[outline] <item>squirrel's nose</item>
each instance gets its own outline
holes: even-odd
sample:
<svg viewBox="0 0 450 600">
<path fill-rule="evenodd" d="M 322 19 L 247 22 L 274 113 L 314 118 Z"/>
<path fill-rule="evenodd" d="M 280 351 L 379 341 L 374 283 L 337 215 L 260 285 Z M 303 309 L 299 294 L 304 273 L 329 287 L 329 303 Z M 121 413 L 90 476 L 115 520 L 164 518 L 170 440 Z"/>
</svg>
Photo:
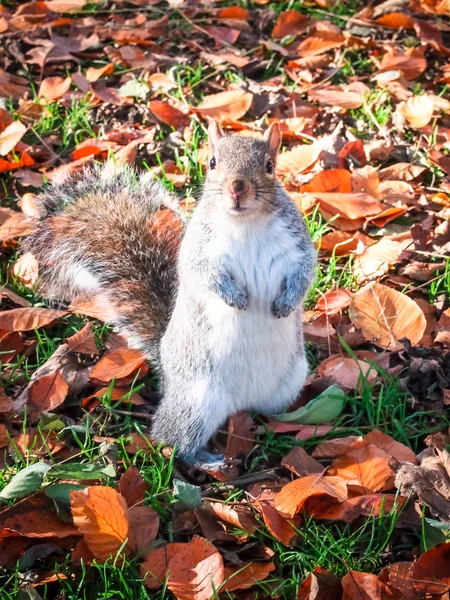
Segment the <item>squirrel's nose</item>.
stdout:
<svg viewBox="0 0 450 600">
<path fill-rule="evenodd" d="M 235 179 L 237 180 L 232 180 L 229 184 L 229 190 L 231 195 L 234 200 L 238 200 L 246 194 L 249 188 L 248 184 L 245 180 L 239 179 Z"/>
</svg>

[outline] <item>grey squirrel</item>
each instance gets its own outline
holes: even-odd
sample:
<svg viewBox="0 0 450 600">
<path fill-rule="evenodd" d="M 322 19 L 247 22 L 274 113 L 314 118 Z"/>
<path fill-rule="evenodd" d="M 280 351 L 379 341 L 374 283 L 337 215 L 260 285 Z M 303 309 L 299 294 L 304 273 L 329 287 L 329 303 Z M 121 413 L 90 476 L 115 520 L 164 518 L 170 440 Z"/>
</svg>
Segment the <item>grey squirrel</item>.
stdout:
<svg viewBox="0 0 450 600">
<path fill-rule="evenodd" d="M 207 469 L 221 468 L 223 457 L 206 452 L 206 443 L 229 416 L 241 410 L 254 410 L 264 414 L 279 413 L 295 401 L 307 375 L 302 328 L 302 300 L 312 281 L 316 252 L 301 215 L 275 176 L 275 165 L 281 139 L 279 125 L 271 125 L 261 139 L 239 136 L 226 136 L 214 121 L 209 121 L 209 167 L 200 202 L 188 224 L 173 197 L 147 174 L 138 177 L 131 168 L 114 169 L 114 165 L 84 171 L 78 177 L 53 184 L 42 196 L 42 206 L 47 215 L 23 245 L 38 258 L 47 296 L 68 300 L 82 292 L 103 301 L 114 314 L 113 325 L 128 336 L 131 343 L 160 365 L 162 398 L 154 416 L 152 435 L 159 441 L 175 446 L 183 461 Z"/>
</svg>

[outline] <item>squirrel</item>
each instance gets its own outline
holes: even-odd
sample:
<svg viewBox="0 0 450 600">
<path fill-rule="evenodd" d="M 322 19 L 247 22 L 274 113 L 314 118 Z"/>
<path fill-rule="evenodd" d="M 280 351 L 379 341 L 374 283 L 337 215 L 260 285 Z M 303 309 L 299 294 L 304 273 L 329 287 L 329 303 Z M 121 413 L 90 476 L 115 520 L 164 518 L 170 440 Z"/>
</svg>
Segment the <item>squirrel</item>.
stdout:
<svg viewBox="0 0 450 600">
<path fill-rule="evenodd" d="M 152 437 L 175 448 L 182 461 L 211 471 L 223 467 L 223 457 L 206 451 L 207 442 L 228 417 L 241 410 L 253 410 L 267 415 L 281 412 L 294 402 L 303 386 L 308 370 L 302 331 L 302 301 L 312 281 L 317 254 L 301 214 L 275 176 L 275 166 L 281 140 L 280 128 L 275 122 L 261 138 L 226 135 L 212 119 L 208 126 L 209 166 L 201 198 L 191 218 L 187 219 L 174 197 L 148 174 L 138 176 L 131 167 L 94 167 L 61 182 L 55 182 L 42 195 L 41 206 L 46 215 L 23 245 L 38 258 L 46 296 L 68 301 L 81 292 L 102 301 L 112 313 L 112 324 L 129 338 L 129 344 L 140 349 L 160 367 L 162 398 L 153 419 Z"/>
</svg>

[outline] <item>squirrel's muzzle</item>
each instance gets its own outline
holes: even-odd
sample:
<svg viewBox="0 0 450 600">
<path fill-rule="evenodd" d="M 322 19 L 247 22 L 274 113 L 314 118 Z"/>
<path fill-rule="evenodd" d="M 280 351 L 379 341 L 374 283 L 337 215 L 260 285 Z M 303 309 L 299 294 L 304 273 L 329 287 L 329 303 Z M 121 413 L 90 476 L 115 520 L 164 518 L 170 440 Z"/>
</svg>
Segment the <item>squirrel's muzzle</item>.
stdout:
<svg viewBox="0 0 450 600">
<path fill-rule="evenodd" d="M 245 196 L 249 190 L 249 186 L 248 182 L 242 179 L 236 179 L 229 182 L 228 186 L 230 195 L 233 201 L 238 205 Z"/>
</svg>

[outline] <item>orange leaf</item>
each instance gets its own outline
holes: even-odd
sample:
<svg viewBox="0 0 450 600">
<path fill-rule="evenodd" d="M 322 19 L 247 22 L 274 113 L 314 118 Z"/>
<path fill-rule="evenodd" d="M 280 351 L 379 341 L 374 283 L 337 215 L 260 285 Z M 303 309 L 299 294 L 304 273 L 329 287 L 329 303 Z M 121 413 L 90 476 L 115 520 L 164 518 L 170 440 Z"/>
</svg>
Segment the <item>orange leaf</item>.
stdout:
<svg viewBox="0 0 450 600">
<path fill-rule="evenodd" d="M 332 216 L 338 215 L 346 219 L 348 219 L 357 223 L 358 220 L 371 215 L 378 215 L 383 209 L 383 205 L 377 200 L 368 194 L 362 193 L 338 193 L 316 192 L 313 195 L 317 198 L 322 212 Z M 337 221 L 333 221 L 334 226 Z M 354 229 L 358 228 L 355 225 Z"/>
<path fill-rule="evenodd" d="M 23 167 L 32 166 L 36 163 L 31 156 L 25 151 L 21 153 L 19 160 L 12 162 L 4 159 L 0 159 L 0 172 L 3 172 L 22 168 Z"/>
<path fill-rule="evenodd" d="M 170 562 L 178 553 L 184 549 L 187 544 L 179 543 L 169 543 L 157 549 L 152 551 L 147 555 L 145 560 L 140 567 L 140 576 L 145 579 L 144 584 L 149 590 L 156 590 L 161 587 L 166 578 Z"/>
<path fill-rule="evenodd" d="M 331 192 L 348 193 L 352 191 L 351 181 L 352 177 L 350 171 L 343 169 L 330 169 L 328 170 L 322 171 L 313 177 L 311 181 L 300 188 L 300 191 L 304 193 L 308 192 L 312 193 L 317 192 Z"/>
<path fill-rule="evenodd" d="M 38 96 L 44 98 L 49 102 L 53 102 L 63 96 L 69 91 L 71 83 L 71 79 L 72 78 L 68 77 L 64 79 L 58 76 L 53 77 L 49 77 L 43 80 L 40 86 Z"/>
<path fill-rule="evenodd" d="M 134 505 L 144 501 L 145 492 L 148 488 L 148 486 L 144 481 L 137 467 L 133 465 L 123 473 L 119 481 L 119 492 L 125 499 L 129 507 L 133 507 Z"/>
<path fill-rule="evenodd" d="M 165 101 L 155 100 L 149 101 L 149 107 L 151 111 L 156 117 L 160 121 L 176 129 L 189 126 L 190 121 L 189 116 Z"/>
<path fill-rule="evenodd" d="M 201 537 L 195 535 L 191 541 L 179 550 L 169 564 L 169 572 L 168 587 L 178 600 L 209 600 L 224 581 L 224 567 L 222 557 L 213 544 Z"/>
<path fill-rule="evenodd" d="M 420 342 L 426 329 L 426 320 L 423 312 L 417 304 L 407 296 L 393 289 L 373 281 L 353 295 L 350 305 L 350 317 L 356 327 L 360 328 L 364 336 L 370 341 L 383 348 L 398 349 L 402 347 L 400 340 L 406 338 L 414 345 Z"/>
<path fill-rule="evenodd" d="M 96 156 L 102 153 L 104 151 L 97 146 L 91 145 L 83 146 L 73 151 L 71 156 L 73 160 L 78 160 L 90 156 Z"/>
<path fill-rule="evenodd" d="M 218 18 L 223 19 L 248 20 L 249 15 L 249 11 L 239 6 L 230 6 L 219 11 Z"/>
<path fill-rule="evenodd" d="M 330 290 L 321 296 L 316 305 L 315 309 L 321 311 L 330 316 L 339 313 L 350 304 L 352 293 L 347 290 L 339 288 L 341 289 Z"/>
<path fill-rule="evenodd" d="M 65 340 L 69 351 L 79 353 L 92 354 L 96 355 L 100 353 L 99 352 L 95 340 L 93 332 L 91 323 L 87 323 L 82 329 L 75 334 Z"/>
<path fill-rule="evenodd" d="M 330 473 L 345 480 L 348 485 L 356 489 L 357 493 L 366 494 L 378 492 L 392 487 L 392 480 L 393 474 L 388 464 L 389 456 L 387 453 L 373 445 L 369 444 L 349 451 L 334 460 L 329 470 Z"/>
<path fill-rule="evenodd" d="M 28 398 L 32 405 L 30 408 L 33 414 L 38 413 L 38 415 L 42 412 L 52 412 L 63 403 L 69 390 L 69 386 L 60 373 L 58 371 L 42 376 L 31 384 L 28 394 Z"/>
<path fill-rule="evenodd" d="M 397 12 L 393 12 L 379 17 L 376 21 L 378 24 L 388 28 L 397 29 L 403 28 L 404 29 L 414 29 L 415 21 L 412 17 L 403 13 Z"/>
<path fill-rule="evenodd" d="M 367 160 L 364 148 L 363 142 L 359 139 L 355 140 L 356 141 L 347 142 L 339 152 L 338 161 L 338 167 L 344 169 L 349 167 L 349 162 L 356 164 L 359 167 L 363 167 L 367 164 Z"/>
<path fill-rule="evenodd" d="M 366 379 L 369 384 L 373 384 L 377 377 L 377 370 L 367 362 L 351 357 L 346 357 L 339 355 L 333 355 L 323 361 L 318 368 L 318 375 L 321 377 L 333 377 L 337 384 L 346 388 L 353 390 L 360 389 L 362 385 L 362 380 Z"/>
<path fill-rule="evenodd" d="M 125 500 L 116 491 L 109 487 L 103 486 L 96 487 L 92 486 L 81 491 L 71 491 L 71 506 L 74 523 L 83 535 L 90 549 L 98 560 L 103 562 L 116 554 L 128 536 L 129 530 L 129 522 L 127 516 L 127 506 Z"/>
<path fill-rule="evenodd" d="M 242 89 L 236 89 L 222 92 L 204 97 L 200 105 L 192 109 L 204 116 L 208 116 L 220 122 L 228 120 L 238 120 L 246 114 L 252 104 L 253 94 Z"/>
<path fill-rule="evenodd" d="M 128 545 L 131 551 L 135 555 L 142 555 L 149 550 L 152 543 L 157 537 L 160 521 L 158 514 L 155 510 L 147 506 L 134 506 L 128 510 L 127 516 L 129 523 L 129 538 Z"/>
<path fill-rule="evenodd" d="M 287 546 L 292 546 L 298 534 L 293 525 L 300 528 L 300 517 L 296 516 L 288 520 L 287 518 L 283 517 L 271 503 L 263 500 L 254 500 L 252 502 L 261 514 L 268 530 L 273 537 L 282 543 Z"/>
<path fill-rule="evenodd" d="M 289 174 L 295 175 L 305 171 L 316 163 L 322 150 L 319 144 L 312 144 L 310 145 L 299 145 L 288 151 L 279 155 L 277 162 L 277 173 L 281 176 Z"/>
<path fill-rule="evenodd" d="M 341 502 L 347 499 L 347 487 L 344 480 L 340 477 L 331 477 L 315 474 L 297 479 L 285 485 L 275 498 L 275 503 L 276 509 L 282 513 L 291 517 L 300 511 L 306 500 L 312 496 L 317 495 L 327 495 L 337 499 Z"/>
<path fill-rule="evenodd" d="M 272 37 L 279 38 L 294 35 L 300 35 L 306 31 L 307 23 L 308 20 L 306 16 L 295 10 L 289 10 L 281 13 L 279 16 L 272 32 Z"/>
<path fill-rule="evenodd" d="M 331 31 L 324 30 L 322 31 L 318 31 L 301 42 L 298 48 L 298 53 L 300 57 L 306 57 L 319 55 L 331 49 L 340 47 L 345 44 L 345 37 L 340 33 L 330 30 Z"/>
<path fill-rule="evenodd" d="M 228 457 L 236 458 L 238 454 L 243 453 L 247 454 L 253 449 L 255 434 L 254 429 L 255 425 L 250 415 L 244 411 L 230 417 L 228 421 L 228 437 L 225 455 Z"/>
<path fill-rule="evenodd" d="M 325 497 L 315 497 L 305 503 L 305 510 L 308 515 L 320 520 L 341 521 L 350 523 L 360 516 L 370 517 L 368 516 L 377 517 L 382 513 L 387 514 L 391 512 L 396 505 L 400 508 L 406 502 L 406 498 L 397 497 L 393 494 L 371 494 L 349 498 L 340 504 Z"/>
<path fill-rule="evenodd" d="M 90 375 L 90 379 L 97 379 L 103 382 L 111 381 L 114 378 L 120 378 L 125 377 L 143 365 L 146 359 L 145 355 L 140 350 L 122 347 L 103 356 L 97 364 L 93 368 Z"/>
<path fill-rule="evenodd" d="M 400 600 L 404 596 L 379 580 L 377 575 L 353 571 L 349 571 L 342 579 L 342 583 L 344 594 L 341 600 Z"/>
<path fill-rule="evenodd" d="M 220 589 L 220 592 L 231 592 L 240 589 L 246 589 L 253 586 L 257 582 L 266 579 L 270 572 L 275 571 L 275 564 L 271 562 L 265 563 L 252 562 L 243 567 L 235 568 L 225 568 L 224 577 L 226 581 Z"/>
<path fill-rule="evenodd" d="M 327 105 L 338 106 L 344 109 L 349 109 L 360 108 L 364 103 L 364 96 L 360 92 L 348 90 L 349 91 L 336 87 L 331 88 L 317 89 L 312 89 L 307 92 L 310 100 L 318 102 L 321 104 Z"/>
<path fill-rule="evenodd" d="M 18 331 L 28 331 L 53 324 L 59 318 L 65 316 L 68 312 L 49 309 L 27 307 L 25 308 L 19 308 L 6 311 L 0 313 L 0 329 L 11 332 Z"/>
<path fill-rule="evenodd" d="M 114 64 L 110 63 L 100 68 L 89 67 L 86 72 L 86 78 L 88 82 L 92 83 L 98 80 L 102 76 L 111 74 L 114 70 Z"/>
</svg>

